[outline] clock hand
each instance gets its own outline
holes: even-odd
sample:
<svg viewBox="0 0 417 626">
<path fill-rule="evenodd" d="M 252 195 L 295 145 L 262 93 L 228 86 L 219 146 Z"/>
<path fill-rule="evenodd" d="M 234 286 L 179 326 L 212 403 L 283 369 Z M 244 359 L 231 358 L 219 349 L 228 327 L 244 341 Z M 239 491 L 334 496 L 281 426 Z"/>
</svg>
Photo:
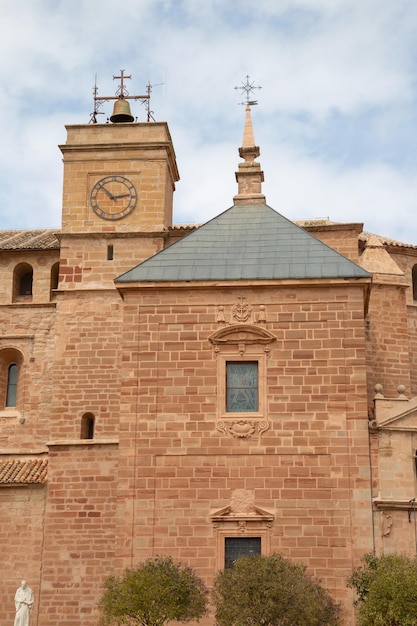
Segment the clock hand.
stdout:
<svg viewBox="0 0 417 626">
<path fill-rule="evenodd" d="M 101 187 L 106 194 L 113 200 L 116 199 L 116 195 L 115 197 L 105 186 L 103 186 Z"/>
<path fill-rule="evenodd" d="M 131 195 L 128 193 L 124 193 L 126 194 L 121 194 L 114 196 L 113 195 L 113 199 L 117 200 L 117 199 L 125 197 L 129 197 Z"/>
</svg>

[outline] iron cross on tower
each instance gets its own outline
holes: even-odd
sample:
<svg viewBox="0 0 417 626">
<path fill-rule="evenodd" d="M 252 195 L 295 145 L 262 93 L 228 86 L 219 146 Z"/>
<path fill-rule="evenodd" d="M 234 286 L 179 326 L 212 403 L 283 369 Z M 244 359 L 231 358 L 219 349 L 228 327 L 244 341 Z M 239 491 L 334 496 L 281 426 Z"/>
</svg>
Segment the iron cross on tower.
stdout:
<svg viewBox="0 0 417 626">
<path fill-rule="evenodd" d="M 122 68 L 120 71 L 120 76 L 117 76 L 113 75 L 113 80 L 121 79 L 120 80 L 120 84 L 117 90 L 115 95 L 121 98 L 124 98 L 129 95 L 129 93 L 125 87 L 124 84 L 124 80 L 126 79 L 130 79 L 133 77 L 130 75 L 124 75 L 124 71 Z"/>
<path fill-rule="evenodd" d="M 250 100 L 250 96 L 254 91 L 256 89 L 261 89 L 261 86 L 255 86 L 254 81 L 250 81 L 249 75 L 246 75 L 246 81 L 245 83 L 242 81 L 240 86 L 235 86 L 234 89 L 239 89 L 242 94 L 246 93 L 246 101 L 239 104 L 244 104 L 247 106 L 257 105 L 259 103 L 255 100 Z"/>
</svg>

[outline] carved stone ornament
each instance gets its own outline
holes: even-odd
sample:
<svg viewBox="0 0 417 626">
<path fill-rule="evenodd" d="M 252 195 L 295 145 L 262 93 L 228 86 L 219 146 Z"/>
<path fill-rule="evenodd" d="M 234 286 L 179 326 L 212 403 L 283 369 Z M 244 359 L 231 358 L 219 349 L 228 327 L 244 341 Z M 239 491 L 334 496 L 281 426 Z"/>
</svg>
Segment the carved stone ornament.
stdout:
<svg viewBox="0 0 417 626">
<path fill-rule="evenodd" d="M 218 324 L 227 325 L 231 323 L 237 323 L 242 324 L 251 323 L 265 325 L 267 321 L 266 309 L 265 305 L 259 305 L 259 309 L 256 311 L 253 310 L 253 306 L 244 302 L 245 298 L 240 296 L 237 303 L 233 304 L 231 311 L 226 314 L 225 307 L 224 305 L 218 305 L 216 320 Z"/>
<path fill-rule="evenodd" d="M 269 424 L 266 420 L 258 421 L 251 421 L 241 419 L 243 420 L 227 421 L 221 421 L 217 422 L 216 426 L 219 431 L 237 438 L 249 438 L 253 435 L 259 435 L 268 430 Z"/>
<path fill-rule="evenodd" d="M 233 305 L 232 310 L 232 316 L 235 321 L 243 323 L 247 322 L 250 318 L 252 313 L 252 309 L 250 305 L 244 302 L 244 297 L 242 296 L 238 298 L 239 302 Z"/>
<path fill-rule="evenodd" d="M 393 524 L 393 520 L 392 515 L 385 512 L 383 512 L 381 516 L 381 535 L 382 537 L 390 535 Z"/>
<path fill-rule="evenodd" d="M 230 505 L 223 508 L 217 511 L 210 516 L 215 529 L 227 527 L 231 524 L 241 532 L 245 532 L 251 529 L 251 527 L 260 529 L 262 528 L 266 530 L 272 527 L 274 520 L 274 515 L 256 506 L 253 491 L 245 489 L 237 489 L 232 492 Z"/>
<path fill-rule="evenodd" d="M 277 340 L 276 339 L 275 335 L 266 329 L 250 324 L 244 325 L 237 324 L 231 325 L 222 328 L 209 337 L 209 340 L 214 346 L 219 345 L 236 345 L 240 346 L 245 345 L 258 344 L 266 346 Z"/>
<path fill-rule="evenodd" d="M 246 489 L 235 489 L 232 493 L 230 509 L 230 513 L 234 515 L 256 515 L 255 503 L 255 499 L 254 492 Z"/>
</svg>

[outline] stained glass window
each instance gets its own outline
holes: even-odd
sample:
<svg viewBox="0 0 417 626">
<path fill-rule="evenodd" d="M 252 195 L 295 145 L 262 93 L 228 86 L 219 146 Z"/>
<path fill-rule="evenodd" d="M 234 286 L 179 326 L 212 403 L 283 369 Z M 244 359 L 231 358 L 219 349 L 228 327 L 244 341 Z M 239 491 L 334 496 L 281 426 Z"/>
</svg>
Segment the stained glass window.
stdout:
<svg viewBox="0 0 417 626">
<path fill-rule="evenodd" d="M 258 412 L 258 362 L 227 362 L 226 376 L 227 380 L 226 385 L 226 412 Z"/>
<path fill-rule="evenodd" d="M 261 537 L 225 537 L 225 568 L 229 568 L 233 567 L 233 564 L 238 558 L 261 554 Z"/>
</svg>

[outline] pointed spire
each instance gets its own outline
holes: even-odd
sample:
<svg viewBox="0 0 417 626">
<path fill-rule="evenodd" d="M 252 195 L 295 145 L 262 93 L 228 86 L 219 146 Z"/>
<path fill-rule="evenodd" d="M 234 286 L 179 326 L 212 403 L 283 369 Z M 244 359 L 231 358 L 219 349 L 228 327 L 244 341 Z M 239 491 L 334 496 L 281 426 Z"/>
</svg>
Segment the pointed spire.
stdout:
<svg viewBox="0 0 417 626">
<path fill-rule="evenodd" d="M 391 257 L 378 236 L 371 234 L 366 244 L 366 246 L 360 258 L 359 262 L 362 267 L 373 274 L 383 274 L 395 276 L 404 276 L 404 273 Z"/>
<path fill-rule="evenodd" d="M 262 183 L 264 180 L 264 175 L 260 165 L 254 161 L 260 154 L 260 149 L 255 144 L 251 115 L 251 109 L 247 104 L 242 145 L 239 149 L 239 156 L 244 159 L 244 163 L 239 163 L 236 175 L 236 180 L 238 184 L 238 194 L 233 198 L 234 204 L 265 204 L 265 197 L 262 193 Z"/>
<path fill-rule="evenodd" d="M 247 148 L 256 146 L 255 142 L 252 122 L 251 118 L 250 107 L 249 105 L 246 106 L 245 121 L 244 130 L 242 144 L 242 148 Z"/>
</svg>

